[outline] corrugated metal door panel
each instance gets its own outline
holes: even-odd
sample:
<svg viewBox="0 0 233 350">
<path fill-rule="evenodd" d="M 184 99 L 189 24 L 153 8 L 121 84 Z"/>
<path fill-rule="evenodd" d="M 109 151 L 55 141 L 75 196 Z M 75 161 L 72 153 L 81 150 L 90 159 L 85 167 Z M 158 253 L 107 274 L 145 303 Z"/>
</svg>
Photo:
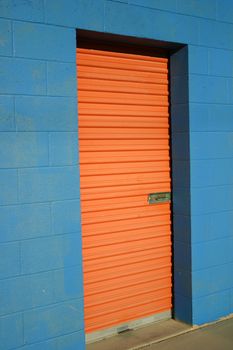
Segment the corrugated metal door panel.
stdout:
<svg viewBox="0 0 233 350">
<path fill-rule="evenodd" d="M 155 57 L 124 53 L 78 48 L 77 56 L 79 130 L 82 220 L 84 279 L 85 323 L 86 333 L 119 325 L 125 322 L 145 317 L 171 309 L 171 222 L 170 203 L 148 205 L 147 198 L 149 193 L 166 191 L 170 191 L 169 115 L 168 58 Z"/>
</svg>

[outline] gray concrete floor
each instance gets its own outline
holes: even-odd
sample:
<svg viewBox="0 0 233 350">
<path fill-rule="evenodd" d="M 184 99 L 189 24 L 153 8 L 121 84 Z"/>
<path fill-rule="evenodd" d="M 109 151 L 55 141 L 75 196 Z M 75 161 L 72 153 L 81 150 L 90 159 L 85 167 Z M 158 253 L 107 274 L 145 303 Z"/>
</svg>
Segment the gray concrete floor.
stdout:
<svg viewBox="0 0 233 350">
<path fill-rule="evenodd" d="M 149 346 L 143 349 L 154 350 L 192 350 L 233 350 L 233 318 L 225 320 L 212 325 L 207 326 L 176 337 L 171 338 L 162 342 Z"/>
<path fill-rule="evenodd" d="M 131 349 L 160 350 L 233 350 L 233 318 L 232 318 L 202 328 L 190 330 L 190 327 L 177 321 L 171 320 L 161 322 L 133 331 L 131 331 L 88 345 L 86 350 L 127 350 Z M 164 338 L 166 340 L 159 341 Z"/>
<path fill-rule="evenodd" d="M 171 320 L 162 321 L 134 330 L 129 331 L 118 334 L 120 335 L 113 336 L 97 342 L 87 345 L 86 350 L 127 350 L 140 347 L 139 346 L 151 343 L 153 341 L 176 334 L 177 334 L 191 328 L 190 326 L 174 320 L 170 319 Z"/>
</svg>

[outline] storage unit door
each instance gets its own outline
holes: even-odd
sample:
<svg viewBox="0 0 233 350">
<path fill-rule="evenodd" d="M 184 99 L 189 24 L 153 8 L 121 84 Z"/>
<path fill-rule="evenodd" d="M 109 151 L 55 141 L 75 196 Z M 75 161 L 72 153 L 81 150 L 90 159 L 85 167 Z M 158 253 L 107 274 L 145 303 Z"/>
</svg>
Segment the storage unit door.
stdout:
<svg viewBox="0 0 233 350">
<path fill-rule="evenodd" d="M 77 48 L 78 105 L 80 160 L 84 280 L 85 327 L 87 333 L 110 328 L 124 323 L 158 314 L 171 309 L 171 215 L 169 202 L 154 204 L 148 204 L 148 194 L 158 192 L 170 192 L 169 126 L 168 79 L 168 58 L 83 48 Z"/>
</svg>

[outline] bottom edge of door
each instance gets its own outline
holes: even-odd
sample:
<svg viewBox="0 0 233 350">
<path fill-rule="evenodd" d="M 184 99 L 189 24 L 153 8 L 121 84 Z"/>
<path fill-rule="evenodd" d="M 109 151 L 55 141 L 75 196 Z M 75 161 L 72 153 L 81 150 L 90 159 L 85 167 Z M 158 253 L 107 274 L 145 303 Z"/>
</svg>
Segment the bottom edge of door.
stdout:
<svg viewBox="0 0 233 350">
<path fill-rule="evenodd" d="M 168 319 L 170 319 L 172 314 L 171 310 L 169 310 L 164 312 L 150 316 L 145 318 L 141 318 L 133 321 L 121 324 L 104 330 L 97 331 L 90 333 L 86 334 L 86 343 L 92 343 L 103 339 L 108 337 L 113 336 L 125 331 L 139 328 L 150 324 L 156 322 Z"/>
</svg>

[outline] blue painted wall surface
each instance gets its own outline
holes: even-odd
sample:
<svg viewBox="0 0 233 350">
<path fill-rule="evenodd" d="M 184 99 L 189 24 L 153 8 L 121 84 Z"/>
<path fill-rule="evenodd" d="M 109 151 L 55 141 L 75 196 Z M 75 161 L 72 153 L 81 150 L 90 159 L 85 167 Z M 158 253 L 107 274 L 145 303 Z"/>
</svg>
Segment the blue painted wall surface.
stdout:
<svg viewBox="0 0 233 350">
<path fill-rule="evenodd" d="M 75 52 L 76 48 L 76 28 L 141 37 L 187 44 L 186 49 L 172 58 L 173 72 L 172 86 L 175 90 L 173 96 L 172 117 L 176 118 L 172 125 L 173 130 L 174 182 L 175 274 L 175 310 L 178 318 L 197 324 L 211 321 L 233 312 L 233 171 L 233 14 L 233 2 L 229 0 L 89 0 L 6 0 L 0 2 L 0 180 L 1 187 L 0 202 L 1 233 L 0 238 L 0 350 L 20 349 L 29 350 L 84 350 L 83 297 L 82 277 L 77 129 L 77 108 Z M 188 58 L 185 67 L 180 63 Z M 179 169 L 181 176 L 175 177 Z"/>
</svg>

